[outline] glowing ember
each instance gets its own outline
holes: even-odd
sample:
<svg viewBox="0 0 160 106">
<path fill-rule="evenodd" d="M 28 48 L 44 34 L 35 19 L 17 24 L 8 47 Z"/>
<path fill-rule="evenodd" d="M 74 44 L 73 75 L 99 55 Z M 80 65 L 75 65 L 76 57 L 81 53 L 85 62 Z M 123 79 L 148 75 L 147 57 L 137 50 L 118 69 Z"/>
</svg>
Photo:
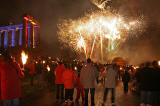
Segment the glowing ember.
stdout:
<svg viewBox="0 0 160 106">
<path fill-rule="evenodd" d="M 50 68 L 48 64 L 47 67 L 48 73 L 50 70 Z"/>
<path fill-rule="evenodd" d="M 120 70 L 123 70 L 122 66 L 121 68 L 120 66 Z"/>
<path fill-rule="evenodd" d="M 43 64 L 45 64 L 45 61 L 43 59 Z"/>
<path fill-rule="evenodd" d="M 24 51 L 22 51 L 21 56 L 23 65 L 26 64 L 28 57 L 27 53 L 26 55 Z"/>
</svg>

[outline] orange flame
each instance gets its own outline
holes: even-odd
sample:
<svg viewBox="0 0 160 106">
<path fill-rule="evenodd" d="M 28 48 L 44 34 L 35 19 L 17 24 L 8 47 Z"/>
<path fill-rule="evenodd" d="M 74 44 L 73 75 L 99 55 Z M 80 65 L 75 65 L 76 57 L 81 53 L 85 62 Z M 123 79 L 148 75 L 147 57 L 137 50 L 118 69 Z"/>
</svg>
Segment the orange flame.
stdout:
<svg viewBox="0 0 160 106">
<path fill-rule="evenodd" d="M 24 51 L 22 51 L 21 56 L 23 65 L 26 64 L 28 57 L 27 53 L 26 55 Z"/>
<path fill-rule="evenodd" d="M 48 73 L 50 70 L 50 68 L 48 64 L 47 67 Z"/>
<path fill-rule="evenodd" d="M 160 67 L 160 61 L 159 59 L 158 64 Z"/>
</svg>

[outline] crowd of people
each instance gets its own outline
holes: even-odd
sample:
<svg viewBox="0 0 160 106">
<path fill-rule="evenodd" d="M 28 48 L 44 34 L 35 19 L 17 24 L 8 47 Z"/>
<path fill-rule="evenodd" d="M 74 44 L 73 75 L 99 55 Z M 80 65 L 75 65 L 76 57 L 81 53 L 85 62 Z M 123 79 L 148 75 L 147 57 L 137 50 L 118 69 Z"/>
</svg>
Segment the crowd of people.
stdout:
<svg viewBox="0 0 160 106">
<path fill-rule="evenodd" d="M 64 84 L 65 94 L 65 102 L 63 103 L 67 104 L 68 102 L 72 102 L 73 104 L 73 92 L 74 84 L 77 85 L 77 94 L 76 101 L 74 102 L 78 103 L 78 100 L 80 96 L 81 93 L 82 97 L 82 102 L 84 106 L 88 106 L 88 94 L 90 90 L 91 100 L 91 106 L 95 106 L 95 100 L 94 102 L 95 92 L 95 85 L 97 85 L 100 87 L 104 88 L 104 93 L 103 101 L 101 105 L 104 106 L 106 105 L 108 93 L 110 90 L 111 94 L 111 100 L 112 106 L 115 106 L 115 89 L 117 85 L 120 81 L 123 83 L 124 94 L 127 94 L 129 89 L 128 85 L 130 83 L 131 87 L 130 89 L 132 89 L 132 87 L 136 88 L 133 92 L 141 93 L 140 94 L 140 98 L 141 96 L 140 102 L 140 106 L 160 106 L 160 85 L 157 83 L 160 82 L 160 69 L 157 61 L 152 62 L 154 63 L 148 62 L 144 64 L 143 64 L 136 68 L 132 66 L 119 66 L 115 64 L 111 64 L 99 65 L 95 64 L 90 60 L 92 59 L 87 59 L 87 63 L 83 64 L 82 68 L 78 71 L 78 74 L 75 73 L 70 66 L 70 68 L 64 68 L 64 65 L 62 65 L 62 68 L 55 71 L 56 73 L 60 72 L 58 76 L 56 76 L 56 79 L 63 79 L 61 85 L 61 92 L 63 92 L 63 84 Z M 56 83 L 57 87 L 57 92 L 59 92 L 59 85 L 60 84 Z M 69 72 L 73 74 L 66 74 L 65 70 L 70 70 Z M 61 98 L 62 96 L 61 101 L 63 101 L 63 93 L 61 93 Z M 58 97 L 59 97 L 59 93 L 57 93 L 57 97 Z M 60 99 L 58 98 L 57 99 L 57 103 Z M 70 88 L 66 86 L 71 85 Z M 61 72 L 62 76 L 59 76 Z"/>
<path fill-rule="evenodd" d="M 89 57 L 86 62 L 81 63 L 74 63 L 59 61 L 57 65 L 52 68 L 45 73 L 45 77 L 47 78 L 48 88 L 55 84 L 56 90 L 56 102 L 61 103 L 65 105 L 70 105 L 79 104 L 81 96 L 82 100 L 82 104 L 85 106 L 92 105 L 90 106 L 95 106 L 95 93 L 97 88 L 104 96 L 97 99 L 102 99 L 102 102 L 98 105 L 107 106 L 107 100 L 108 92 L 111 92 L 111 102 L 112 106 L 118 105 L 115 101 L 115 95 L 116 87 L 120 81 L 123 83 L 124 94 L 128 93 L 129 88 L 128 84 L 131 83 L 131 91 L 133 87 L 136 89 L 132 90 L 140 93 L 141 100 L 140 101 L 140 106 L 160 106 L 160 84 L 159 86 L 160 78 L 160 69 L 157 61 L 151 62 L 153 63 L 148 62 L 139 66 L 141 67 L 135 68 L 132 66 L 120 66 L 114 63 L 110 64 L 97 64 L 93 62 Z M 47 70 L 45 66 L 45 69 L 39 62 L 36 64 L 31 60 L 26 67 L 23 67 L 13 58 L 6 52 L 2 52 L 0 56 L 0 60 L 1 94 L 1 98 L 3 101 L 4 106 L 19 106 L 19 99 L 21 96 L 21 79 L 26 76 L 28 71 L 31 86 L 34 86 L 34 81 L 35 75 L 37 75 L 38 87 L 42 87 L 42 78 L 45 70 Z M 76 87 L 76 94 L 75 103 L 73 100 L 73 95 Z M 89 92 L 91 96 L 91 103 L 89 103 Z M 30 70 L 26 71 L 23 70 Z M 52 81 L 55 80 L 55 82 Z"/>
</svg>

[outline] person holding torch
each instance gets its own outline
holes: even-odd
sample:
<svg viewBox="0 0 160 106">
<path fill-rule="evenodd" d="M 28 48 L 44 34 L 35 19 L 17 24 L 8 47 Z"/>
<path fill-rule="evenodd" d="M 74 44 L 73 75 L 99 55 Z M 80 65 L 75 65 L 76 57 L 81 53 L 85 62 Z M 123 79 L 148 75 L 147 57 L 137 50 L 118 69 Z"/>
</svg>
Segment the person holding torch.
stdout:
<svg viewBox="0 0 160 106">
<path fill-rule="evenodd" d="M 47 70 L 47 80 L 48 88 L 51 88 L 52 86 L 52 82 L 53 72 L 51 70 L 50 66 L 48 64 L 46 68 Z"/>
<path fill-rule="evenodd" d="M 33 60 L 30 60 L 30 63 L 28 65 L 29 72 L 31 80 L 30 78 L 30 85 L 33 86 L 34 84 L 34 78 L 36 73 L 35 70 L 35 64 Z"/>
<path fill-rule="evenodd" d="M 0 61 L 0 65 L 1 81 L 1 97 L 4 102 L 4 105 L 7 106 L 19 106 L 19 99 L 21 96 L 21 83 L 20 78 L 21 80 L 24 76 L 24 74 L 21 69 L 19 64 L 17 62 L 13 61 L 11 57 L 9 56 L 8 52 L 4 51 L 1 51 Z"/>
</svg>

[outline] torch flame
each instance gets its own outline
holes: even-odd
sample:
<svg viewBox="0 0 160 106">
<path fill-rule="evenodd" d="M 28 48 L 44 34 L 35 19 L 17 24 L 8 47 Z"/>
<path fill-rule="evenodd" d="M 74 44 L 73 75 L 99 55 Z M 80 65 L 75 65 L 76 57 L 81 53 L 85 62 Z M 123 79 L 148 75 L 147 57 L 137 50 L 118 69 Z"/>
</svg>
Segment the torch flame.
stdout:
<svg viewBox="0 0 160 106">
<path fill-rule="evenodd" d="M 159 59 L 158 64 L 160 67 L 160 61 Z"/>
<path fill-rule="evenodd" d="M 48 73 L 50 70 L 50 68 L 48 64 L 47 67 Z"/>
<path fill-rule="evenodd" d="M 75 65 L 74 70 L 77 70 L 77 67 Z"/>
<path fill-rule="evenodd" d="M 28 57 L 27 53 L 26 55 L 24 51 L 22 51 L 21 56 L 23 65 L 26 64 Z"/>
<path fill-rule="evenodd" d="M 43 59 L 43 64 L 45 64 L 45 61 Z"/>
</svg>

